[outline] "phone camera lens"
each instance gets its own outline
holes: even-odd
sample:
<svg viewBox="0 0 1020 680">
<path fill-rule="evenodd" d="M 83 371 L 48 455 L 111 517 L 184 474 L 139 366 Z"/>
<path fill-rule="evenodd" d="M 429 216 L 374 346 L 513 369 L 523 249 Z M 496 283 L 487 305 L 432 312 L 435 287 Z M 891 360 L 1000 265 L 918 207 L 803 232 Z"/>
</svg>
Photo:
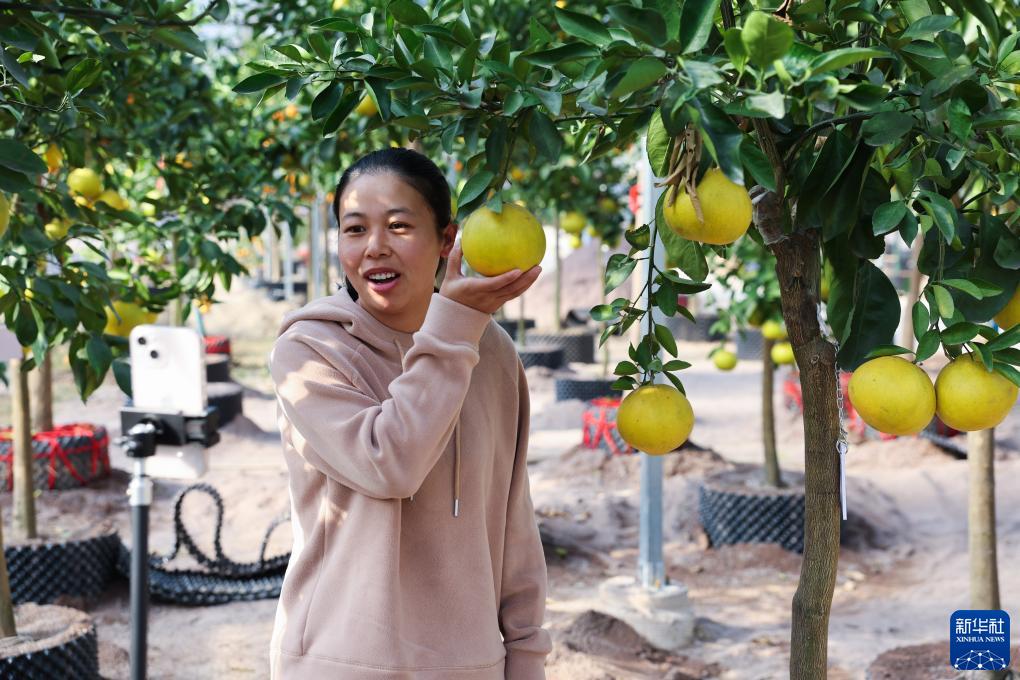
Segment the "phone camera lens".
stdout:
<svg viewBox="0 0 1020 680">
<path fill-rule="evenodd" d="M 159 355 L 158 351 L 154 350 L 150 350 L 150 357 L 154 359 L 158 359 Z"/>
<path fill-rule="evenodd" d="M 140 336 L 137 340 L 138 345 L 143 345 L 143 346 L 147 344 L 147 340 L 144 336 Z"/>
</svg>

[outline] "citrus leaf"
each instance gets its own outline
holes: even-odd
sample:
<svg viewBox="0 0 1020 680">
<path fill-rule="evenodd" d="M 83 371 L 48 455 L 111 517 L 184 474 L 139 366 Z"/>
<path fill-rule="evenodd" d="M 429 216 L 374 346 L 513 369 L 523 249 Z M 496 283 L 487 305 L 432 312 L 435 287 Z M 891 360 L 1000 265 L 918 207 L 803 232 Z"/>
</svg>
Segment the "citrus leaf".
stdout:
<svg viewBox="0 0 1020 680">
<path fill-rule="evenodd" d="M 288 77 L 272 72 L 263 72 L 247 77 L 234 86 L 233 91 L 241 94 L 258 92 L 271 87 L 284 83 Z"/>
<path fill-rule="evenodd" d="M 603 304 L 592 307 L 589 312 L 591 318 L 595 321 L 603 322 L 612 320 L 617 318 L 620 312 L 611 305 Z"/>
<path fill-rule="evenodd" d="M 36 154 L 21 142 L 11 139 L 0 139 L 0 165 L 16 172 L 32 175 L 38 175 L 47 171 L 46 163 Z"/>
<path fill-rule="evenodd" d="M 902 201 L 893 201 L 881 205 L 876 208 L 872 218 L 873 230 L 874 236 L 883 235 L 896 229 L 896 228 L 907 212 L 907 205 Z"/>
<path fill-rule="evenodd" d="M 670 145 L 672 138 L 668 133 L 663 123 L 661 113 L 657 110 L 653 115 L 648 126 L 646 140 L 646 148 L 650 165 L 655 176 L 664 177 L 668 172 L 668 165 Z"/>
<path fill-rule="evenodd" d="M 985 295 L 981 288 L 974 283 L 970 281 L 962 279 L 943 279 L 940 283 L 945 286 L 952 287 L 965 293 L 978 300 L 983 299 Z"/>
<path fill-rule="evenodd" d="M 704 47 L 710 36 L 716 10 L 719 4 L 716 0 L 684 0 L 681 14 L 679 40 L 681 47 L 681 54 L 696 52 Z"/>
<path fill-rule="evenodd" d="M 655 337 L 666 351 L 671 355 L 675 357 L 677 356 L 677 347 L 675 339 L 670 330 L 666 326 L 659 324 L 655 324 L 654 329 Z"/>
<path fill-rule="evenodd" d="M 969 322 L 960 322 L 950 326 L 941 332 L 942 342 L 946 344 L 962 344 L 968 342 L 978 335 L 981 327 L 976 324 Z"/>
<path fill-rule="evenodd" d="M 1008 364 L 996 361 L 994 364 L 994 370 L 1018 387 L 1020 387 L 1020 371 L 1019 371 Z"/>
<path fill-rule="evenodd" d="M 683 394 L 687 394 L 682 383 L 676 376 L 669 372 L 664 372 L 663 375 L 665 375 L 676 388 L 679 391 Z"/>
<path fill-rule="evenodd" d="M 988 349 L 993 351 L 1006 349 L 1012 347 L 1020 342 L 1020 324 L 1007 331 L 999 335 L 996 339 L 991 341 L 986 345 Z"/>
<path fill-rule="evenodd" d="M 741 39 L 752 63 L 760 68 L 765 68 L 787 53 L 793 45 L 794 39 L 794 32 L 790 26 L 766 13 L 759 11 L 753 11 L 742 28 Z"/>
<path fill-rule="evenodd" d="M 557 7 L 553 10 L 560 28 L 566 33 L 588 42 L 603 47 L 614 40 L 608 30 L 600 21 L 587 15 L 563 9 Z"/>
<path fill-rule="evenodd" d="M 612 255 L 606 267 L 604 290 L 607 294 L 618 287 L 630 276 L 637 264 L 637 260 L 632 259 L 621 253 Z"/>
<path fill-rule="evenodd" d="M 923 361 L 931 357 L 937 351 L 941 341 L 940 332 L 936 329 L 930 329 L 925 334 L 920 337 L 915 355 L 915 360 L 919 362 Z"/>
<path fill-rule="evenodd" d="M 495 176 L 491 171 L 483 170 L 468 179 L 460 193 L 459 198 L 461 205 L 466 205 L 472 202 L 488 188 Z"/>
<path fill-rule="evenodd" d="M 633 375 L 639 373 L 640 369 L 633 363 L 629 361 L 621 361 L 615 368 L 613 373 L 620 376 Z"/>
<path fill-rule="evenodd" d="M 890 58 L 889 54 L 882 50 L 870 48 L 843 48 L 824 52 L 811 60 L 809 70 L 811 76 L 833 70 L 836 70 L 865 59 L 880 58 Z"/>
<path fill-rule="evenodd" d="M 606 8 L 610 15 L 627 29 L 634 37 L 660 48 L 667 40 L 666 28 L 660 15 L 653 11 L 639 8 L 629 5 L 614 5 Z"/>
<path fill-rule="evenodd" d="M 431 20 L 429 14 L 421 7 L 411 0 L 395 0 L 389 4 L 387 9 L 397 22 L 407 25 L 412 26 L 429 23 Z"/>
<path fill-rule="evenodd" d="M 667 71 L 665 64 L 659 59 L 652 57 L 642 57 L 631 64 L 623 78 L 618 82 L 611 93 L 611 97 L 618 99 L 622 98 L 636 91 L 641 90 L 655 84 Z"/>
<path fill-rule="evenodd" d="M 865 359 L 871 359 L 886 356 L 892 356 L 911 353 L 911 350 L 897 345 L 881 345 L 873 349 L 866 355 Z"/>
<path fill-rule="evenodd" d="M 955 310 L 955 306 L 951 295 L 947 289 L 936 284 L 931 286 L 931 291 L 938 309 L 939 315 L 943 320 L 948 321 L 953 317 Z"/>
</svg>

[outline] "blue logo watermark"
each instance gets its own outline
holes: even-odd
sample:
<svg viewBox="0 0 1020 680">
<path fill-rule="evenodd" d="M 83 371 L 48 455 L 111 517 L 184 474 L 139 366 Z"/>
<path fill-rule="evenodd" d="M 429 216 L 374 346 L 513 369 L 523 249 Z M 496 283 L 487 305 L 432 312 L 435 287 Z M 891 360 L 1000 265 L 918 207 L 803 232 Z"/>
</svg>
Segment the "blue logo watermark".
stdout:
<svg viewBox="0 0 1020 680">
<path fill-rule="evenodd" d="M 1001 610 L 958 610 L 950 616 L 950 663 L 956 670 L 1000 670 L 1006 668 L 1010 661 L 1010 621 L 1008 613 Z"/>
</svg>

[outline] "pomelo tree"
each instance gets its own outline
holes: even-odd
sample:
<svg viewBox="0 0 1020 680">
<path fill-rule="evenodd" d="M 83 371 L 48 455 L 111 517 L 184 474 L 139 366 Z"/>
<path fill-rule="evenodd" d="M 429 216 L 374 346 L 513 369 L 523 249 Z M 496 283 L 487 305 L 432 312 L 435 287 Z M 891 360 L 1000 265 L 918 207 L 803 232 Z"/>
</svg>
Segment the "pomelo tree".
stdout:
<svg viewBox="0 0 1020 680">
<path fill-rule="evenodd" d="M 1007 304 L 1020 278 L 1013 195 L 1020 179 L 1015 129 L 1020 117 L 1013 88 L 1020 66 L 1015 17 L 999 3 L 939 0 L 784 3 L 775 8 L 725 0 L 660 0 L 607 6 L 605 13 L 554 9 L 554 22 L 530 22 L 526 43 L 493 27 L 487 3 L 441 2 L 421 6 L 409 0 L 397 0 L 361 16 L 326 17 L 293 34 L 291 43 L 327 42 L 329 55 L 308 50 L 272 64 L 258 63 L 242 86 L 340 88 L 347 98 L 369 92 L 386 123 L 415 128 L 446 151 L 466 156 L 462 211 L 486 204 L 499 210 L 509 152 L 514 143 L 531 146 L 540 162 L 556 163 L 565 152 L 584 162 L 625 148 L 643 134 L 656 173 L 694 191 L 707 168 L 718 167 L 733 184 L 755 188 L 754 225 L 775 260 L 784 317 L 801 375 L 805 398 L 806 542 L 801 577 L 793 605 L 790 677 L 818 679 L 826 673 L 827 627 L 839 549 L 840 491 L 837 365 L 853 370 L 874 352 L 909 353 L 891 345 L 900 309 L 893 285 L 872 261 L 883 253 L 886 239 L 924 240 L 919 266 L 930 279 L 913 313 L 919 344 L 913 360 L 922 361 L 941 349 L 952 357 L 969 353 L 988 371 L 1020 384 L 1015 344 L 1020 328 L 1001 334 L 984 323 Z M 727 248 L 669 238 L 664 244 L 684 275 L 648 267 L 651 304 L 673 315 L 677 293 L 705 276 L 705 251 Z M 676 355 L 674 339 L 651 323 L 623 372 L 637 385 L 671 366 L 657 357 L 659 348 Z M 609 260 L 606 285 L 614 287 L 629 276 L 666 227 L 659 219 L 627 234 L 632 252 Z M 649 311 L 623 299 L 602 310 L 618 329 L 641 321 Z M 818 323 L 822 253 L 834 268 L 827 313 L 834 338 Z"/>
</svg>

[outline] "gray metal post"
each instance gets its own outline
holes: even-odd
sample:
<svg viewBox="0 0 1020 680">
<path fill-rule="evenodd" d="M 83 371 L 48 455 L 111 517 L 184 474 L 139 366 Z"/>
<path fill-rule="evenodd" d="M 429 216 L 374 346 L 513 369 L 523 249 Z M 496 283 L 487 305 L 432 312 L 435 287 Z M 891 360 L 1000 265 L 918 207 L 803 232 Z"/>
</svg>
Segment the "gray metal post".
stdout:
<svg viewBox="0 0 1020 680">
<path fill-rule="evenodd" d="M 638 580 L 645 589 L 657 590 L 666 584 L 663 554 L 662 473 L 662 457 L 641 455 L 640 519 Z M 641 199 L 640 224 L 651 224 L 655 217 L 655 207 L 662 190 L 654 187 L 655 177 L 647 157 L 644 143 L 641 144 L 640 155 L 639 187 Z M 665 268 L 665 252 L 660 238 L 655 245 L 655 265 L 661 268 Z M 643 294 L 639 306 L 649 308 L 650 289 Z M 663 315 L 656 308 L 653 318 L 656 323 L 663 323 Z M 638 270 L 647 275 L 647 267 L 641 266 Z"/>
</svg>

